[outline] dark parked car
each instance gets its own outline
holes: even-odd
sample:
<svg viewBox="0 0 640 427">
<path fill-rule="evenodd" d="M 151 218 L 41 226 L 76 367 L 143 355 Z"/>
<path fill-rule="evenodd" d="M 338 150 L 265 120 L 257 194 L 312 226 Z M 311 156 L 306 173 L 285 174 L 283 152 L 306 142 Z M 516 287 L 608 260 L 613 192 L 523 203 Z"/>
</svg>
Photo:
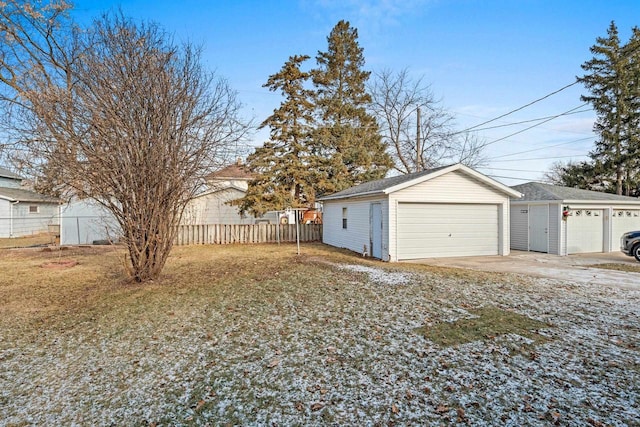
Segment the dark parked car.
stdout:
<svg viewBox="0 0 640 427">
<path fill-rule="evenodd" d="M 621 251 L 629 256 L 635 256 L 636 260 L 640 261 L 640 231 L 631 231 L 623 234 L 621 238 Z"/>
</svg>

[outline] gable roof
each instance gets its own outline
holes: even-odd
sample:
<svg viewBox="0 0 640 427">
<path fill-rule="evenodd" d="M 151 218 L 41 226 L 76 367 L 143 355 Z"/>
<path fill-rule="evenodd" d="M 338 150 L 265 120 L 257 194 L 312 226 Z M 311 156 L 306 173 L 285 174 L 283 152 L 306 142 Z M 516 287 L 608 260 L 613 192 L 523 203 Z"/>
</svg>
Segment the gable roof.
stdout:
<svg viewBox="0 0 640 427">
<path fill-rule="evenodd" d="M 236 163 L 219 170 L 208 175 L 207 175 L 206 179 L 209 180 L 240 179 L 249 180 L 253 179 L 253 176 L 244 165 Z"/>
<path fill-rule="evenodd" d="M 459 163 L 451 165 L 444 166 L 413 173 L 381 179 L 364 183 L 318 199 L 319 201 L 341 199 L 353 197 L 361 197 L 373 195 L 386 195 L 429 180 L 450 172 L 459 171 L 480 181 L 499 191 L 513 197 L 519 197 L 520 193 L 470 168 Z"/>
<path fill-rule="evenodd" d="M 14 188 L 0 187 L 0 199 L 7 200 L 11 202 L 33 202 L 46 203 L 57 204 L 61 202 L 58 199 L 40 194 L 32 191 Z"/>
<path fill-rule="evenodd" d="M 588 190 L 553 185 L 534 182 L 521 184 L 510 187 L 524 194 L 523 198 L 515 200 L 519 202 L 524 201 L 564 201 L 613 202 L 625 202 L 640 203 L 640 199 L 636 198 Z"/>
<path fill-rule="evenodd" d="M 15 179 L 18 180 L 22 180 L 23 178 L 16 174 L 2 167 L 0 167 L 0 177 L 7 178 Z"/>
</svg>

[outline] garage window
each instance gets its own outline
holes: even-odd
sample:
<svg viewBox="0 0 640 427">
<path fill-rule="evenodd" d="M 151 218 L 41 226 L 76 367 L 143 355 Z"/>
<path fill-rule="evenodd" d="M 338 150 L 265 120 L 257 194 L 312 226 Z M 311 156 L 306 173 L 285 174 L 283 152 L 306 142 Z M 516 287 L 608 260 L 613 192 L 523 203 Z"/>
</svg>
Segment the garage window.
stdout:
<svg viewBox="0 0 640 427">
<path fill-rule="evenodd" d="M 342 209 L 342 227 L 343 229 L 347 229 L 347 209 L 348 208 L 344 207 Z"/>
<path fill-rule="evenodd" d="M 29 208 L 29 213 L 38 213 L 39 211 L 39 207 L 36 205 L 30 205 Z"/>
</svg>

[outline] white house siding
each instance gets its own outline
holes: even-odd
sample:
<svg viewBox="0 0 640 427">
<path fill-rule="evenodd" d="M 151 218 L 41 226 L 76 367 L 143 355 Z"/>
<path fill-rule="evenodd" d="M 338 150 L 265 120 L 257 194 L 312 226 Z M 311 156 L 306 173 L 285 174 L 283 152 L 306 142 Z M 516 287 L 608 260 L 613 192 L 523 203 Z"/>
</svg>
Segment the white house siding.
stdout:
<svg viewBox="0 0 640 427">
<path fill-rule="evenodd" d="M 117 240 L 120 234 L 120 228 L 112 214 L 96 202 L 89 199 L 83 200 L 74 200 L 62 207 L 60 211 L 60 241 L 61 245 L 91 244 L 95 241 L 102 240 Z"/>
<path fill-rule="evenodd" d="M 13 188 L 21 188 L 21 180 L 10 178 L 4 177 L 0 177 L 0 187 Z"/>
<path fill-rule="evenodd" d="M 0 203 L 0 237 L 18 237 L 36 234 L 48 231 L 50 225 L 58 224 L 58 205 L 49 203 L 37 202 L 22 202 L 14 204 L 3 199 Z M 38 206 L 38 212 L 34 213 L 29 212 L 29 206 Z"/>
<path fill-rule="evenodd" d="M 454 171 L 429 180 L 389 194 L 389 224 L 397 224 L 397 215 L 398 203 L 405 202 L 440 203 L 494 204 L 498 206 L 499 245 L 499 255 L 508 255 L 510 246 L 509 213 L 509 197 L 490 186 L 458 171 Z M 397 261 L 397 231 L 395 226 L 389 230 L 389 251 L 392 261 Z"/>
<path fill-rule="evenodd" d="M 517 205 L 512 204 L 510 208 L 511 215 L 510 218 L 510 229 L 511 241 L 510 248 L 516 250 L 528 251 L 529 247 L 528 238 L 528 205 L 519 204 Z"/>
<path fill-rule="evenodd" d="M 370 244 L 370 203 L 381 203 L 383 221 L 382 244 L 382 254 L 383 260 L 389 260 L 389 246 L 388 235 L 389 225 L 388 203 L 386 197 L 354 199 L 344 200 L 328 200 L 323 203 L 323 243 L 361 253 L 366 246 L 368 253 Z M 347 208 L 347 229 L 342 229 L 342 216 L 343 208 Z"/>
<path fill-rule="evenodd" d="M 549 246 L 549 253 L 557 255 L 561 254 L 561 247 L 560 242 L 562 234 L 562 208 L 560 204 L 554 203 L 556 204 L 549 204 L 549 228 L 548 232 Z"/>
<path fill-rule="evenodd" d="M 205 194 L 195 199 L 188 204 L 183 215 L 182 224 L 186 225 L 201 224 L 254 224 L 255 218 L 249 215 L 241 216 L 236 206 L 230 206 L 227 202 L 243 197 L 245 193 L 237 189 L 229 188 L 227 189 Z"/>
</svg>

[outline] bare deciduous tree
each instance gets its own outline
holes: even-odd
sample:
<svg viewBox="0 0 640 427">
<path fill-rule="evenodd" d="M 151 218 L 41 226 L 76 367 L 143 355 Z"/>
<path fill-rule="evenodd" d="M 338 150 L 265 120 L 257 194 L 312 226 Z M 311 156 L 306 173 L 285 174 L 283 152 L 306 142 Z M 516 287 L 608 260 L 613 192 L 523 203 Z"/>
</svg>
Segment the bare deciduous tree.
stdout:
<svg viewBox="0 0 640 427">
<path fill-rule="evenodd" d="M 477 166 L 483 162 L 482 145 L 472 134 L 454 132 L 454 117 L 443 108 L 440 101 L 436 99 L 429 86 L 424 83 L 422 78 L 413 81 L 407 69 L 395 73 L 389 70 L 375 73 L 369 88 L 373 101 L 372 108 L 384 137 L 394 160 L 394 168 L 401 173 L 409 173 L 426 169 L 444 164 L 461 162 L 469 166 Z"/>
<path fill-rule="evenodd" d="M 239 119 L 239 103 L 226 81 L 204 70 L 200 63 L 200 51 L 190 44 L 176 45 L 156 24 L 138 25 L 120 15 L 102 17 L 85 31 L 74 30 L 69 43 L 61 44 L 47 32 L 47 16 L 23 9 L 14 17 L 4 18 L 3 25 L 15 32 L 16 47 L 11 50 L 13 63 L 26 65 L 24 69 L 14 67 L 3 58 L 3 72 L 12 78 L 3 80 L 4 85 L 15 93 L 13 104 L 21 109 L 21 127 L 17 127 L 24 147 L 40 167 L 44 166 L 56 185 L 71 189 L 75 196 L 92 198 L 109 210 L 119 223 L 128 249 L 128 272 L 135 281 L 144 281 L 158 277 L 172 248 L 177 226 L 186 205 L 194 196 L 204 176 L 220 165 L 248 129 Z M 29 35 L 35 25 L 43 25 L 42 37 L 30 40 Z M 56 24 L 51 25 L 51 34 L 63 27 L 62 14 L 58 14 Z M 45 65 L 39 66 L 37 60 L 50 61 Z M 61 54 L 65 61 L 57 61 Z"/>
</svg>

